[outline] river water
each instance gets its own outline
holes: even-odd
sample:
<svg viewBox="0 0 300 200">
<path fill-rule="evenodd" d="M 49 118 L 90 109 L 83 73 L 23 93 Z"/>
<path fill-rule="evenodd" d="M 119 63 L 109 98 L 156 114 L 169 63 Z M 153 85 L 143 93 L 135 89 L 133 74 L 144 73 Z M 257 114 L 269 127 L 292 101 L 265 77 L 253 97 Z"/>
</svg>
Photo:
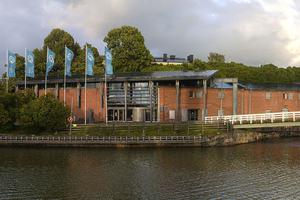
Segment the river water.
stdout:
<svg viewBox="0 0 300 200">
<path fill-rule="evenodd" d="M 141 199 L 280 199 L 300 199 L 300 138 L 291 138 L 229 147 L 203 148 L 78 148 L 0 148 L 0 199 Z"/>
</svg>

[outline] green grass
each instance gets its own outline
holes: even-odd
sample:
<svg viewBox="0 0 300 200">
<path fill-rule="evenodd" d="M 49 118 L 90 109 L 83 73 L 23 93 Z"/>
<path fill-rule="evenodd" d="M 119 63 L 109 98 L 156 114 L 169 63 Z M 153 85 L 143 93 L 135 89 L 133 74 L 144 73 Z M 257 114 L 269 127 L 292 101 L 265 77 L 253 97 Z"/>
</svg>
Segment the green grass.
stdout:
<svg viewBox="0 0 300 200">
<path fill-rule="evenodd" d="M 152 123 L 154 124 L 146 123 L 129 123 L 127 124 L 110 124 L 106 126 L 105 124 L 99 124 L 87 126 L 80 126 L 72 128 L 72 135 L 77 136 L 212 136 L 221 134 L 226 133 L 226 130 L 221 130 L 216 127 L 206 127 L 199 124 L 189 124 L 185 123 L 171 124 L 163 124 Z M 53 132 L 36 132 L 29 130 L 24 130 L 20 128 L 16 128 L 12 130 L 0 131 L 0 134 L 19 135 L 69 135 L 68 129 L 63 131 Z"/>
<path fill-rule="evenodd" d="M 177 124 L 176 125 L 170 124 L 149 124 L 145 125 L 141 124 L 142 125 L 131 124 L 133 125 L 124 125 L 126 126 L 118 125 L 114 126 L 110 125 L 109 126 L 97 125 L 89 127 L 82 127 L 78 129 L 74 129 L 72 132 L 72 135 L 77 135 L 84 136 L 88 135 L 93 136 L 91 135 L 98 136 L 182 136 L 187 135 L 192 136 L 196 136 L 203 135 L 201 136 L 210 135 L 217 135 L 225 132 L 217 129 L 218 128 L 205 127 L 201 127 L 201 125 L 197 125 Z M 66 131 L 59 134 L 66 134 L 69 132 Z"/>
</svg>

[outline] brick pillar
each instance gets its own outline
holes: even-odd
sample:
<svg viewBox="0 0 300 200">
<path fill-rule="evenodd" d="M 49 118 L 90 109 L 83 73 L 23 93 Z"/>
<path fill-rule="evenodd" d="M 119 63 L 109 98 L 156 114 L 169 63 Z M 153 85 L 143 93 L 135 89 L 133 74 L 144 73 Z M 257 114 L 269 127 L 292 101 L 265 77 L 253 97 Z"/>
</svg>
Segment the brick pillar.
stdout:
<svg viewBox="0 0 300 200">
<path fill-rule="evenodd" d="M 39 91 L 38 84 L 35 84 L 34 88 L 34 92 L 37 98 L 39 95 Z"/>
<path fill-rule="evenodd" d="M 237 82 L 233 82 L 233 115 L 236 115 L 237 114 L 237 110 L 238 106 L 237 108 L 238 100 L 238 89 Z"/>
<path fill-rule="evenodd" d="M 203 80 L 203 103 L 202 116 L 202 120 L 204 120 L 207 114 L 207 80 Z"/>
<path fill-rule="evenodd" d="M 81 88 L 80 83 L 77 83 L 77 107 L 80 108 L 81 106 Z"/>
<path fill-rule="evenodd" d="M 150 121 L 153 122 L 153 103 L 152 105 L 153 97 L 152 99 L 153 91 L 153 82 L 151 81 L 149 81 L 149 91 L 150 99 L 149 97 L 150 105 Z"/>
<path fill-rule="evenodd" d="M 55 96 L 58 100 L 59 96 L 59 85 L 57 82 L 55 85 Z"/>
<path fill-rule="evenodd" d="M 179 80 L 176 80 L 176 84 L 175 82 L 176 88 L 176 108 L 175 115 L 176 121 L 180 121 L 181 120 L 180 117 L 180 89 Z"/>
<path fill-rule="evenodd" d="M 124 119 L 125 117 L 124 121 L 127 122 L 127 95 L 128 87 L 128 83 L 126 80 L 124 83 Z"/>
<path fill-rule="evenodd" d="M 160 90 L 158 86 L 158 81 L 156 86 L 157 88 L 157 122 L 160 122 Z"/>
</svg>

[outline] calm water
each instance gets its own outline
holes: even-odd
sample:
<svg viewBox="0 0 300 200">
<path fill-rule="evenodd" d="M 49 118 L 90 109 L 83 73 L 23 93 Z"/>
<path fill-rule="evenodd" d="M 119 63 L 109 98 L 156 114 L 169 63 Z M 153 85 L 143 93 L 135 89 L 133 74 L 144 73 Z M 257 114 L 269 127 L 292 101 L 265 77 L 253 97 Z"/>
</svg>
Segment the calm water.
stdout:
<svg viewBox="0 0 300 200">
<path fill-rule="evenodd" d="M 0 199 L 156 199 L 275 199 L 300 199 L 300 138 L 296 138 L 223 148 L 179 148 L 115 149 L 111 148 L 85 149 L 50 148 L 46 149 L 28 148 L 0 148 Z"/>
</svg>

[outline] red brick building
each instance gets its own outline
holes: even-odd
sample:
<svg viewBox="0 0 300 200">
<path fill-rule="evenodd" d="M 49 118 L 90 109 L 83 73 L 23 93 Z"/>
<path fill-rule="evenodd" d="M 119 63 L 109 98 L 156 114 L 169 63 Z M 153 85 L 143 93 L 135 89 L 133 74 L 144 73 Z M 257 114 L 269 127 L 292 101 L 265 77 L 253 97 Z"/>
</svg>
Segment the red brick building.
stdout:
<svg viewBox="0 0 300 200">
<path fill-rule="evenodd" d="M 107 94 L 105 91 L 105 82 L 104 77 L 89 77 L 87 80 L 87 87 L 86 94 L 87 98 L 86 107 L 86 114 L 88 123 L 111 121 L 155 121 L 164 122 L 174 120 L 180 121 L 197 120 L 201 120 L 206 116 L 260 113 L 288 111 L 298 111 L 300 108 L 300 96 L 299 85 L 295 84 L 285 85 L 264 85 L 242 84 L 235 78 L 215 79 L 214 75 L 218 72 L 214 70 L 195 72 L 191 71 L 183 72 L 176 71 L 172 72 L 134 73 L 126 74 L 119 74 L 107 78 Z M 85 91 L 84 78 L 67 78 L 66 89 L 66 105 L 72 107 L 73 112 L 78 122 L 83 122 L 85 117 Z M 63 78 L 49 78 L 47 88 L 47 93 L 51 93 L 57 97 L 60 101 L 64 101 Z M 32 88 L 38 96 L 44 95 L 44 80 L 32 80 L 27 82 L 27 87 Z M 24 88 L 24 83 L 20 82 L 17 86 L 18 90 Z"/>
</svg>

